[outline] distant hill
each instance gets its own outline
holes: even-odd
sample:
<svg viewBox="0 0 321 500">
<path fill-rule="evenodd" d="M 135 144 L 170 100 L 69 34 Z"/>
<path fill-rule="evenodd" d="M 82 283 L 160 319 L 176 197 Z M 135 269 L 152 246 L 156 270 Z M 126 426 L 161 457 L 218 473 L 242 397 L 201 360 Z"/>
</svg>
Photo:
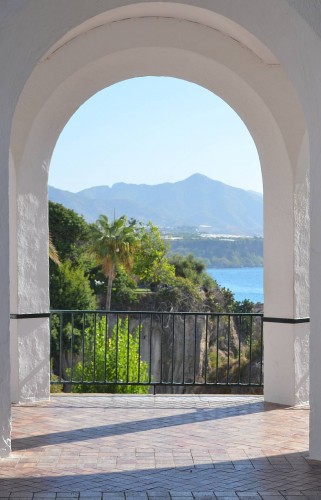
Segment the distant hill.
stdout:
<svg viewBox="0 0 321 500">
<path fill-rule="evenodd" d="M 70 208 L 83 215 L 88 222 L 95 221 L 101 213 L 113 218 L 115 210 L 116 218 L 124 214 L 130 217 L 145 222 L 151 221 L 161 227 L 179 227 L 186 226 L 203 228 L 204 232 L 244 235 L 256 235 L 261 236 L 263 232 L 263 196 L 259 193 L 239 189 L 211 179 L 201 174 L 195 174 L 190 177 L 178 182 L 155 185 L 116 183 L 112 187 L 104 186 L 93 187 L 76 193 L 65 191 L 49 186 L 49 199 Z"/>
</svg>

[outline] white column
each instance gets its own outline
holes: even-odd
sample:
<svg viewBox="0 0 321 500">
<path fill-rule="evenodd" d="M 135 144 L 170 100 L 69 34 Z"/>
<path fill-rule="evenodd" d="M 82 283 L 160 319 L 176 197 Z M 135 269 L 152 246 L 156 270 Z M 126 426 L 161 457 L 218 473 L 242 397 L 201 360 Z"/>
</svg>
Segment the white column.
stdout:
<svg viewBox="0 0 321 500">
<path fill-rule="evenodd" d="M 16 298 L 12 300 L 11 313 L 12 332 L 11 355 L 13 360 L 11 374 L 11 392 L 12 402 L 16 403 L 46 400 L 50 398 L 50 339 L 48 314 L 49 310 L 49 274 L 48 267 L 47 172 L 38 161 L 37 152 L 29 156 L 27 147 L 20 168 L 16 169 L 16 259 L 16 269 L 12 271 L 16 276 Z M 24 166 L 25 160 L 29 165 L 29 172 Z"/>
<path fill-rule="evenodd" d="M 264 314 L 270 322 L 264 322 L 264 393 L 266 401 L 282 404 L 297 405 L 309 402 L 309 334 L 310 330 L 309 313 L 309 185 L 308 171 L 309 159 L 307 137 L 304 136 L 297 160 L 297 164 L 293 166 L 293 181 L 290 176 L 283 184 L 278 178 L 269 178 L 268 194 L 265 198 L 265 234 L 264 238 L 265 268 L 265 297 Z"/>
<path fill-rule="evenodd" d="M 10 306 L 9 277 L 9 190 L 8 143 L 3 136 L 3 134 L 0 134 L 0 235 L 1 233 L 0 242 L 0 307 L 0 457 L 7 456 L 11 448 L 11 419 L 10 396 L 10 334 L 9 330 Z"/>
<path fill-rule="evenodd" d="M 11 371 L 12 375 L 11 397 L 13 403 L 32 402 L 45 400 L 49 399 L 50 393 L 49 349 L 50 348 L 49 337 L 49 318 L 19 318 L 17 319 L 12 319 L 13 327 L 15 334 L 15 342 L 18 347 L 13 360 L 14 365 Z"/>
<path fill-rule="evenodd" d="M 310 419 L 310 458 L 318 460 L 321 460 L 321 215 L 321 150 L 316 152 L 316 148 L 320 146 L 320 141 L 318 137 L 318 145 L 314 141 L 314 152 L 311 151 L 311 235 L 310 278 L 311 298 L 310 296 L 311 319 L 310 363 L 310 404 L 311 408 Z M 320 103 L 319 128 L 318 132 L 320 132 L 321 122 L 321 101 Z"/>
<path fill-rule="evenodd" d="M 266 401 L 282 404 L 293 405 L 298 405 L 308 402 L 309 396 L 309 333 L 310 327 L 309 323 L 288 324 L 276 323 L 264 323 L 264 393 Z"/>
</svg>

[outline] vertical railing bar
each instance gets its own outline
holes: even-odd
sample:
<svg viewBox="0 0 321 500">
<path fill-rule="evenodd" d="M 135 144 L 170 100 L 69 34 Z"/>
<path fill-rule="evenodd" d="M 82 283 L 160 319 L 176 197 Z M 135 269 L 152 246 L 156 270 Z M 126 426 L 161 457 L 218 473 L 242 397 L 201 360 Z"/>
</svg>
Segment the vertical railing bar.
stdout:
<svg viewBox="0 0 321 500">
<path fill-rule="evenodd" d="M 262 385 L 263 379 L 263 318 L 261 315 L 260 320 L 260 385 Z"/>
<path fill-rule="evenodd" d="M 94 366 L 93 377 L 93 381 L 96 381 L 96 342 L 97 334 L 96 330 L 97 326 L 97 313 L 94 313 Z"/>
<path fill-rule="evenodd" d="M 250 356 L 249 373 L 249 385 L 251 385 L 252 375 L 252 343 L 253 325 L 253 318 L 254 317 L 250 316 Z"/>
<path fill-rule="evenodd" d="M 204 380 L 206 385 L 207 383 L 207 374 L 208 356 L 208 323 L 209 317 L 207 313 L 206 317 L 205 330 L 205 369 Z"/>
<path fill-rule="evenodd" d="M 74 381 L 73 380 L 73 359 L 74 341 L 74 314 L 72 311 L 71 316 L 71 324 L 72 328 L 71 335 L 71 363 L 70 378 L 70 382 Z"/>
<path fill-rule="evenodd" d="M 83 312 L 82 317 L 82 374 L 81 381 L 82 383 L 84 382 L 84 378 L 85 360 L 85 312 Z"/>
<path fill-rule="evenodd" d="M 218 372 L 219 354 L 219 324 L 220 316 L 217 316 L 217 329 L 216 334 L 217 332 L 216 339 L 216 383 L 218 383 Z"/>
<path fill-rule="evenodd" d="M 161 334 L 160 353 L 160 383 L 164 382 L 163 381 L 163 337 L 164 319 L 164 315 L 162 315 L 161 318 Z"/>
<path fill-rule="evenodd" d="M 171 376 L 171 382 L 173 385 L 174 379 L 173 381 L 174 375 L 174 355 L 175 337 L 175 317 L 176 316 L 172 315 L 172 359 Z"/>
<path fill-rule="evenodd" d="M 128 384 L 129 380 L 129 352 L 130 334 L 130 323 L 129 316 L 127 316 L 127 360 L 126 377 L 126 381 Z"/>
<path fill-rule="evenodd" d="M 238 343 L 238 384 L 240 384 L 241 378 L 241 340 L 242 322 L 243 324 L 242 318 L 243 320 L 242 316 L 239 316 L 239 326 L 240 324 L 238 335 L 239 336 Z"/>
<path fill-rule="evenodd" d="M 153 313 L 151 313 L 150 316 L 150 322 L 149 347 L 149 383 L 151 383 L 151 379 L 152 361 L 152 340 L 153 322 Z"/>
<path fill-rule="evenodd" d="M 108 326 L 107 311 L 105 314 L 105 336 L 104 343 L 105 347 L 104 366 L 104 381 L 106 384 L 107 380 L 107 359 L 108 341 Z"/>
<path fill-rule="evenodd" d="M 194 371 L 193 384 L 195 384 L 196 380 L 196 359 L 197 341 L 197 316 L 195 313 L 194 318 Z"/>
<path fill-rule="evenodd" d="M 115 378 L 115 383 L 119 382 L 118 381 L 118 345 L 119 327 L 119 315 L 117 312 L 116 317 L 116 361 Z"/>
<path fill-rule="evenodd" d="M 52 322 L 52 314 L 50 313 L 49 319 L 49 323 L 50 341 L 50 352 L 49 356 L 50 370 L 50 384 L 52 381 L 52 376 L 53 370 L 51 358 L 52 353 L 51 344 L 51 340 Z"/>
<path fill-rule="evenodd" d="M 59 378 L 61 382 L 62 380 L 62 361 L 63 343 L 63 313 L 61 313 L 59 314 L 60 320 L 60 338 L 59 342 L 60 346 L 59 359 Z"/>
<path fill-rule="evenodd" d="M 138 337 L 139 342 L 138 363 L 138 378 L 137 382 L 140 383 L 140 375 L 141 357 L 141 341 L 142 325 L 142 316 L 140 312 L 139 317 L 139 324 L 138 331 L 139 339 Z"/>
<path fill-rule="evenodd" d="M 185 383 L 185 359 L 186 341 L 186 316 L 184 313 L 183 318 L 183 380 L 182 380 L 184 385 Z"/>
<path fill-rule="evenodd" d="M 229 384 L 229 380 L 230 362 L 230 337 L 231 319 L 231 315 L 228 315 L 228 333 L 227 331 L 228 337 L 228 351 L 227 368 L 227 385 Z"/>
</svg>

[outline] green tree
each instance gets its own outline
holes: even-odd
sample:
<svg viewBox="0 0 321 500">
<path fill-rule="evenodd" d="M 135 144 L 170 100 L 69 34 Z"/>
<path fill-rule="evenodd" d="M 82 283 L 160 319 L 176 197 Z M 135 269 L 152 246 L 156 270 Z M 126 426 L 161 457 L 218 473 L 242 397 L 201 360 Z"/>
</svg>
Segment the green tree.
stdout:
<svg viewBox="0 0 321 500">
<path fill-rule="evenodd" d="M 128 221 L 127 217 L 123 216 L 111 222 L 106 215 L 101 215 L 92 228 L 92 239 L 91 250 L 97 261 L 101 266 L 103 273 L 108 278 L 106 300 L 106 310 L 110 310 L 112 289 L 113 281 L 116 276 L 118 268 L 121 266 L 127 270 L 132 269 L 134 262 L 134 254 L 140 243 L 140 233 L 139 228 L 135 220 Z"/>
<path fill-rule="evenodd" d="M 116 304 L 116 310 L 126 310 L 130 306 L 134 305 L 138 302 L 137 285 L 136 280 L 130 275 L 126 271 L 121 265 L 118 269 L 117 274 L 113 282 L 113 298 L 112 302 L 114 308 L 114 304 Z"/>
<path fill-rule="evenodd" d="M 50 275 L 50 301 L 51 309 L 66 310 L 96 309 L 96 298 L 91 288 L 87 277 L 85 276 L 84 271 L 81 267 L 73 267 L 70 261 L 66 260 Z M 60 350 L 62 351 L 63 360 L 63 364 L 61 368 L 63 373 L 70 363 L 70 353 L 71 349 L 77 351 L 81 342 L 81 317 L 76 318 L 72 328 L 71 317 L 68 315 L 64 315 L 61 326 L 59 315 L 53 315 L 51 322 L 51 355 L 53 370 L 57 373 L 59 364 Z M 62 326 L 62 338 L 60 331 Z"/>
<path fill-rule="evenodd" d="M 169 245 L 165 243 L 161 236 L 160 229 L 149 222 L 147 227 L 141 227 L 141 238 L 140 245 L 135 255 L 135 262 L 133 268 L 133 272 L 143 283 L 147 283 L 153 286 L 162 283 L 168 285 L 173 283 L 175 279 L 175 267 L 168 261 L 167 254 L 169 250 Z"/>
<path fill-rule="evenodd" d="M 49 201 L 49 227 L 51 237 L 61 261 L 70 260 L 74 264 L 79 264 L 83 256 L 87 249 L 90 235 L 90 225 L 85 222 L 84 218 L 72 210 L 67 208 L 60 204 Z"/>
<path fill-rule="evenodd" d="M 72 269 L 76 269 L 74 276 L 78 282 L 81 268 L 84 281 L 91 279 L 92 287 L 95 291 L 96 275 L 98 271 L 95 267 L 95 263 L 89 253 L 88 250 L 90 231 L 90 225 L 85 222 L 83 218 L 70 209 L 66 208 L 60 204 L 49 202 L 49 228 L 50 236 L 60 262 L 64 263 L 69 262 L 68 269 L 64 266 L 59 273 L 59 268 L 57 260 L 50 259 L 49 267 L 50 271 L 50 300 L 52 308 L 57 308 L 68 309 L 67 303 L 73 308 L 87 308 L 88 298 L 84 300 L 83 307 L 81 307 L 81 298 L 84 294 L 80 294 L 80 298 L 71 298 L 66 286 L 58 287 L 58 282 L 61 285 L 62 276 L 66 274 L 70 283 Z M 71 304 L 77 302 L 78 306 L 72 306 Z M 88 290 L 87 282 L 84 290 Z M 56 304 L 61 304 L 61 307 Z"/>
<path fill-rule="evenodd" d="M 193 254 L 189 254 L 186 256 L 176 254 L 171 256 L 169 260 L 175 269 L 175 273 L 177 277 L 183 278 L 188 280 L 194 284 L 206 290 L 213 290 L 218 288 L 216 281 L 209 276 L 206 272 L 205 264 L 203 260 L 195 257 Z"/>
<path fill-rule="evenodd" d="M 96 299 L 92 290 L 89 282 L 82 268 L 78 266 L 72 266 L 71 261 L 67 260 L 57 267 L 56 272 L 50 276 L 50 305 L 52 309 L 95 309 L 96 305 Z"/>
</svg>

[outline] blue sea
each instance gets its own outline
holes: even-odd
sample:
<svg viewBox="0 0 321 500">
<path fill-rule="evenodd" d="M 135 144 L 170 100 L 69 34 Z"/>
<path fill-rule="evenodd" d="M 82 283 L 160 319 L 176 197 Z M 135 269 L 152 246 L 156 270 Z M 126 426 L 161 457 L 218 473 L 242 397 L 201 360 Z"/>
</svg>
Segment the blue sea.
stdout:
<svg viewBox="0 0 321 500">
<path fill-rule="evenodd" d="M 207 273 L 215 279 L 219 285 L 229 289 L 233 292 L 236 300 L 241 301 L 245 299 L 248 299 L 255 303 L 259 302 L 264 303 L 263 280 L 263 267 L 256 267 L 254 268 L 222 268 L 218 269 L 212 268 L 206 269 Z"/>
</svg>

